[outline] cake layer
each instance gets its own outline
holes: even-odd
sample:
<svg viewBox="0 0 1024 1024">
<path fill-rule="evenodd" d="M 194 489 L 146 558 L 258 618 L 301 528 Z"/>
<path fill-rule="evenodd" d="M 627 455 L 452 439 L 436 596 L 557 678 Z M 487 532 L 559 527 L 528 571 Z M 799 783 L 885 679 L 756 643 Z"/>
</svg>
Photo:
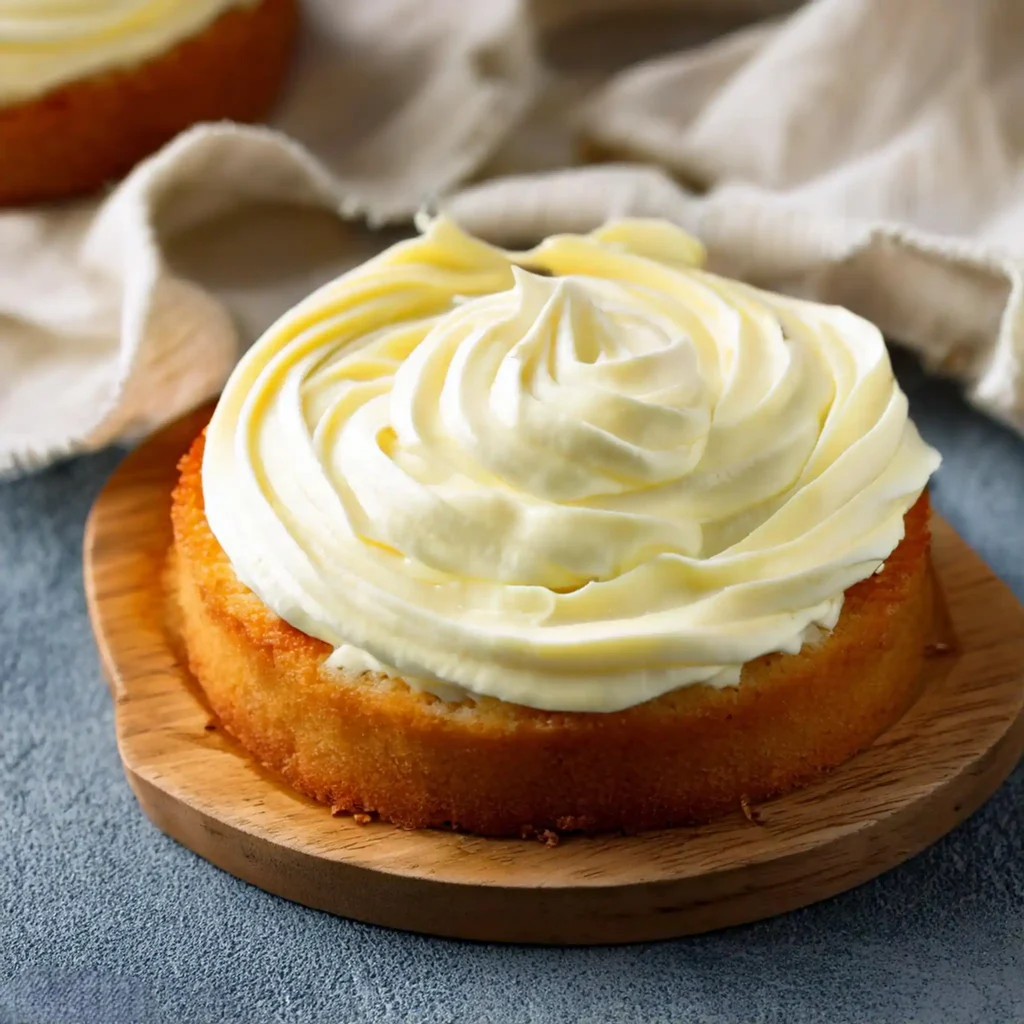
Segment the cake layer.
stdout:
<svg viewBox="0 0 1024 1024">
<path fill-rule="evenodd" d="M 224 726 L 256 757 L 302 792 L 337 809 L 371 813 L 408 827 L 449 826 L 485 835 L 516 835 L 544 831 L 638 830 L 705 819 L 794 788 L 859 752 L 900 715 L 913 698 L 932 614 L 927 494 L 905 516 L 905 536 L 878 573 L 848 589 L 836 628 L 797 654 L 770 654 L 745 665 L 738 687 L 690 686 L 624 710 L 610 713 L 542 711 L 486 697 L 450 704 L 382 675 L 343 676 L 324 668 L 332 648 L 284 622 L 240 582 L 206 522 L 201 477 L 204 441 L 201 436 L 181 463 L 181 479 L 174 496 L 174 584 L 191 668 Z"/>
</svg>

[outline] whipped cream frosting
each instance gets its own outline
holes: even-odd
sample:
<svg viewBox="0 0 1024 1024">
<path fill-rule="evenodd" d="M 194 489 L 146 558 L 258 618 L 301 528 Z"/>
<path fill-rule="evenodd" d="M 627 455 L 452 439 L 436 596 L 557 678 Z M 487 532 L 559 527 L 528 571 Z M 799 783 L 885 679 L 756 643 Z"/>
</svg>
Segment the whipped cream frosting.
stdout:
<svg viewBox="0 0 1024 1024">
<path fill-rule="evenodd" d="M 258 0 L 0 0 L 0 103 L 11 103 L 35 97 L 63 84 L 93 74 L 138 63 L 160 54 L 191 35 L 198 34 L 230 7 L 251 6 Z"/>
<path fill-rule="evenodd" d="M 876 572 L 903 537 L 904 517 L 940 461 L 913 426 L 878 329 L 846 310 L 773 294 L 703 271 L 700 243 L 666 222 L 622 220 L 586 236 L 562 235 L 521 253 L 488 246 L 441 218 L 421 224 L 422 236 L 397 245 L 321 289 L 275 323 L 245 356 L 228 382 L 208 430 L 202 480 L 209 523 L 240 579 L 286 621 L 336 648 L 329 664 L 350 672 L 383 671 L 445 696 L 466 691 L 541 709 L 609 713 L 690 684 L 736 685 L 743 664 L 769 652 L 797 652 L 808 636 L 835 625 L 846 588 Z"/>
</svg>

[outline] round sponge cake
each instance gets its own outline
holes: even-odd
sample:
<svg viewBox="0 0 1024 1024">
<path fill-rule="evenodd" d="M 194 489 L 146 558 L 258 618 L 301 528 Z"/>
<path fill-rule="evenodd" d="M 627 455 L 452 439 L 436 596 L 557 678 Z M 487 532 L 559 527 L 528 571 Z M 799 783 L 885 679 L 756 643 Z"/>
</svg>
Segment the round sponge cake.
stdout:
<svg viewBox="0 0 1024 1024">
<path fill-rule="evenodd" d="M 107 71 L 71 82 L 33 99 L 0 108 L 0 206 L 55 200 L 93 191 L 127 173 L 134 165 L 195 122 L 219 120 L 258 121 L 267 114 L 279 92 L 288 66 L 297 25 L 297 0 L 261 0 L 255 6 L 229 9 L 202 32 L 182 41 L 156 57 L 132 67 Z"/>
<path fill-rule="evenodd" d="M 201 435 L 184 458 L 173 499 L 174 555 L 171 575 L 192 671 L 224 726 L 247 750 L 298 790 L 338 810 L 372 813 L 406 827 L 444 826 L 494 836 L 573 831 L 637 830 L 701 821 L 798 787 L 861 751 L 903 712 L 914 697 L 932 614 L 927 493 L 905 516 L 905 537 L 878 573 L 849 589 L 836 629 L 796 655 L 773 654 L 746 664 L 738 688 L 685 687 L 646 703 L 615 713 L 547 712 L 482 697 L 451 704 L 374 673 L 351 679 L 323 667 L 332 648 L 283 622 L 240 582 L 206 522 L 201 477 L 204 439 Z"/>
</svg>

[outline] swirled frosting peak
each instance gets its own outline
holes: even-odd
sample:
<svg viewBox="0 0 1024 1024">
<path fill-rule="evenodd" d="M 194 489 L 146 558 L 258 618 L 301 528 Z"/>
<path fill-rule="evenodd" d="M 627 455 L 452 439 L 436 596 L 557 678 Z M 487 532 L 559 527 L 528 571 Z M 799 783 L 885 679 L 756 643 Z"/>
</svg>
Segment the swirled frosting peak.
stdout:
<svg viewBox="0 0 1024 1024">
<path fill-rule="evenodd" d="M 16 102 L 38 96 L 60 85 L 95 73 L 131 65 L 153 57 L 209 26 L 223 11 L 235 6 L 252 5 L 257 0 L 0 0 L 0 103 Z"/>
<path fill-rule="evenodd" d="M 940 461 L 912 426 L 878 329 L 848 311 L 764 292 L 701 270 L 702 249 L 690 236 L 663 222 L 618 220 L 587 236 L 559 235 L 524 253 L 484 245 L 443 218 L 320 290 L 272 326 L 244 358 L 228 383 L 208 430 L 203 486 L 209 523 L 241 580 L 286 621 L 337 648 L 331 663 L 350 671 L 383 670 L 441 694 L 466 691 L 548 710 L 615 711 L 688 684 L 735 685 L 744 663 L 769 652 L 797 652 L 810 630 L 834 626 L 847 588 L 875 572 L 903 537 L 903 517 Z"/>
</svg>

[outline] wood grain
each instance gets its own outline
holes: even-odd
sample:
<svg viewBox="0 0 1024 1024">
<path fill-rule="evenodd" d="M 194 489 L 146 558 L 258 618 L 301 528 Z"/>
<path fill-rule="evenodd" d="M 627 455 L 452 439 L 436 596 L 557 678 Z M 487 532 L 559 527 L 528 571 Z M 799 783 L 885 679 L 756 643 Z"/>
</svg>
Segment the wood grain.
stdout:
<svg viewBox="0 0 1024 1024">
<path fill-rule="evenodd" d="M 203 409 L 163 430 L 128 457 L 100 495 L 89 518 L 84 551 L 87 598 L 98 644 L 116 702 L 117 739 L 126 774 L 145 812 L 163 831 L 228 872 L 290 900 L 361 920 L 420 932 L 485 940 L 558 944 L 629 942 L 700 932 L 774 915 L 827 897 L 874 877 L 934 842 L 987 799 L 1024 753 L 1024 609 L 941 518 L 934 521 L 934 565 L 956 641 L 945 632 L 938 639 L 952 650 L 928 658 L 919 700 L 873 747 L 819 783 L 756 808 L 755 823 L 738 814 L 714 824 L 624 837 L 568 838 L 553 850 L 531 841 L 486 839 L 437 831 L 409 832 L 378 822 L 360 825 L 298 795 L 262 769 L 213 724 L 201 693 L 179 658 L 167 621 L 161 580 L 170 539 L 168 512 L 176 461 L 210 413 Z"/>
</svg>

